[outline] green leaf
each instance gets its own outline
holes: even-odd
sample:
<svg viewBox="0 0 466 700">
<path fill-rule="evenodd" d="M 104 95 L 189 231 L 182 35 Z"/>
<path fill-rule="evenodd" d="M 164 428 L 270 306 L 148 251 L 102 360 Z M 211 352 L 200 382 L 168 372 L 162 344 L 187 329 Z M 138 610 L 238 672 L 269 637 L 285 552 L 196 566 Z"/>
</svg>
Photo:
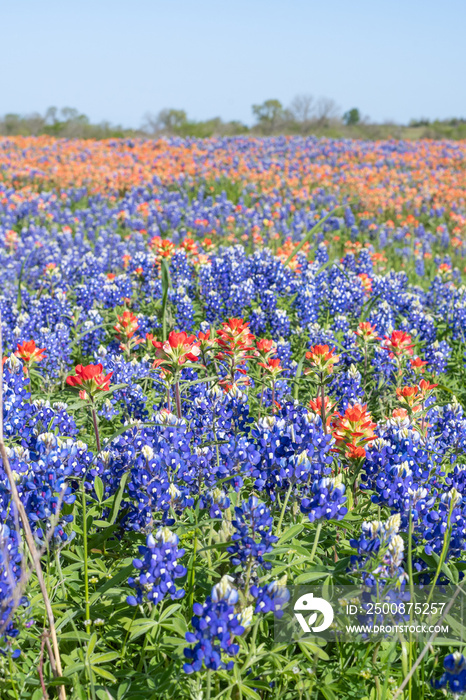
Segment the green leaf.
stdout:
<svg viewBox="0 0 466 700">
<path fill-rule="evenodd" d="M 65 667 L 64 672 L 64 676 L 69 676 L 75 673 L 77 673 L 85 669 L 85 664 L 81 662 L 81 663 L 72 664 L 72 665 Z"/>
<path fill-rule="evenodd" d="M 91 605 L 93 604 L 102 597 L 104 593 L 111 589 L 120 583 L 124 580 L 128 578 L 134 570 L 132 563 L 129 563 L 119 571 L 110 580 L 106 581 L 103 585 L 99 587 L 91 597 L 90 601 Z"/>
<path fill-rule="evenodd" d="M 79 641 L 88 642 L 90 638 L 90 635 L 84 632 L 81 632 L 77 630 L 72 632 L 60 633 L 60 640 L 69 641 Z"/>
<path fill-rule="evenodd" d="M 108 539 L 112 536 L 112 535 L 119 527 L 118 523 L 108 526 L 108 522 L 99 520 L 97 521 L 93 521 L 93 525 L 100 527 L 104 527 L 104 529 L 91 538 L 90 538 L 88 542 L 88 546 L 90 550 L 98 548 Z"/>
<path fill-rule="evenodd" d="M 299 380 L 301 377 L 303 367 L 306 355 L 304 354 L 301 358 L 298 364 L 296 371 L 295 380 L 295 384 L 293 392 L 293 398 L 298 401 L 299 391 Z"/>
<path fill-rule="evenodd" d="M 105 393 L 105 396 L 107 396 L 115 392 L 128 386 L 128 384 L 126 383 L 119 383 L 121 384 L 112 385 L 109 390 Z"/>
<path fill-rule="evenodd" d="M 159 623 L 160 623 L 165 620 L 172 616 L 175 612 L 181 608 L 181 605 L 177 603 L 170 604 L 167 608 L 163 609 L 159 616 Z"/>
<path fill-rule="evenodd" d="M 81 340 L 89 334 L 93 332 L 98 329 L 107 327 L 112 324 L 108 323 L 103 323 L 96 325 L 89 329 L 86 329 L 84 332 L 80 333 L 76 336 L 76 340 L 79 341 Z"/>
<path fill-rule="evenodd" d="M 109 662 L 121 657 L 118 652 L 108 652 L 93 656 L 91 660 L 91 664 L 99 664 Z"/>
<path fill-rule="evenodd" d="M 243 692 L 246 697 L 252 698 L 255 700 L 261 700 L 261 696 L 253 690 L 253 689 L 242 683 L 240 686 L 241 691 Z"/>
<path fill-rule="evenodd" d="M 125 487 L 130 475 L 127 471 L 122 477 L 120 483 L 118 491 L 115 496 L 112 509 L 110 521 L 110 525 L 113 525 L 117 517 L 122 499 Z"/>
<path fill-rule="evenodd" d="M 103 499 L 104 493 L 104 485 L 101 478 L 98 476 L 96 476 L 94 482 L 94 487 L 99 503 L 101 503 Z"/>
<path fill-rule="evenodd" d="M 104 678 L 112 682 L 116 682 L 117 680 L 115 676 L 108 671 L 97 666 L 95 666 L 91 665 L 91 669 L 93 670 L 95 674 Z"/>
<path fill-rule="evenodd" d="M 150 619 L 143 619 L 141 620 L 137 620 L 133 623 L 131 628 L 132 632 L 130 636 L 130 640 L 132 641 L 140 636 L 145 634 L 159 624 L 157 621 Z"/>
<path fill-rule="evenodd" d="M 219 379 L 217 375 L 213 375 L 209 377 L 204 377 L 194 380 L 180 382 L 180 391 L 182 391 L 186 388 L 193 385 L 206 382 L 217 381 Z M 193 368 L 197 366 L 193 364 Z"/>
<path fill-rule="evenodd" d="M 305 528 L 301 523 L 297 523 L 289 528 L 287 531 L 285 531 L 278 541 L 277 546 L 279 546 L 296 536 Z"/>
<path fill-rule="evenodd" d="M 47 682 L 47 685 L 51 686 L 70 685 L 71 685 L 73 681 L 69 678 L 64 676 L 60 676 L 52 679 Z M 43 698 L 42 694 L 40 697 Z"/>
<path fill-rule="evenodd" d="M 97 635 L 96 633 L 93 633 L 88 644 L 86 653 L 86 657 L 89 659 L 96 645 L 98 640 Z"/>
<path fill-rule="evenodd" d="M 299 584 L 306 583 L 323 578 L 329 575 L 329 570 L 323 571 L 314 571 L 308 572 L 301 574 L 294 579 L 294 584 Z"/>
</svg>

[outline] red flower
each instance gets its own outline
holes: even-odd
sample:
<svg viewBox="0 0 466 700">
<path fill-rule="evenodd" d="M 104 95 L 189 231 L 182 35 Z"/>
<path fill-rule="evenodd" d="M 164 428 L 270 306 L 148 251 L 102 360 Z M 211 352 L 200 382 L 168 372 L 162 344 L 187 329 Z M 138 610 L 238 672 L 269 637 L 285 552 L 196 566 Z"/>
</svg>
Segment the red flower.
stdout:
<svg viewBox="0 0 466 700">
<path fill-rule="evenodd" d="M 306 354 L 306 359 L 310 362 L 312 369 L 316 370 L 323 373 L 330 374 L 333 372 L 334 367 L 339 361 L 339 356 L 334 354 L 334 349 L 330 350 L 329 345 L 314 345 Z"/>
<path fill-rule="evenodd" d="M 422 397 L 419 391 L 419 387 L 415 386 L 407 386 L 403 387 L 396 388 L 396 393 L 399 401 L 410 408 L 412 412 L 416 412 L 420 411 L 422 401 Z"/>
<path fill-rule="evenodd" d="M 359 459 L 365 457 L 365 444 L 377 438 L 374 432 L 376 425 L 372 420 L 371 414 L 367 410 L 367 405 L 356 404 L 348 407 L 343 415 L 337 414 L 333 422 L 333 436 L 336 442 L 336 448 L 340 453 L 344 454 L 350 459 Z"/>
<path fill-rule="evenodd" d="M 420 357 L 416 357 L 416 358 L 411 360 L 410 362 L 411 364 L 411 368 L 417 373 L 423 373 L 424 371 L 425 365 L 428 365 L 427 361 L 423 361 Z"/>
<path fill-rule="evenodd" d="M 388 349 L 390 359 L 396 358 L 398 359 L 407 356 L 413 356 L 413 347 L 414 347 L 411 336 L 407 333 L 403 331 L 393 331 L 390 337 L 386 336 L 383 343 L 384 347 Z"/>
<path fill-rule="evenodd" d="M 66 378 L 66 383 L 72 387 L 81 387 L 86 390 L 89 395 L 94 395 L 102 391 L 108 391 L 110 382 L 113 372 L 106 375 L 103 374 L 103 367 L 101 363 L 96 365 L 91 365 L 83 366 L 78 364 L 75 368 L 75 375 L 71 375 Z"/>
<path fill-rule="evenodd" d="M 42 361 L 46 357 L 44 354 L 45 348 L 41 349 L 37 348 L 34 340 L 24 342 L 23 344 L 17 343 L 17 350 L 15 355 L 23 360 L 27 364 L 31 364 Z"/>
<path fill-rule="evenodd" d="M 366 455 L 366 451 L 364 447 L 358 446 L 352 443 L 348 444 L 345 452 L 345 456 L 351 460 L 359 460 L 365 458 Z"/>
<path fill-rule="evenodd" d="M 139 327 L 139 323 L 137 317 L 130 311 L 126 310 L 121 317 L 117 315 L 118 323 L 113 327 L 117 334 L 117 336 L 121 341 L 123 338 L 128 339 L 132 338 L 134 334 Z"/>
<path fill-rule="evenodd" d="M 254 335 L 250 332 L 249 324 L 242 319 L 234 318 L 230 318 L 227 322 L 223 322 L 220 329 L 217 332 L 216 342 L 219 348 L 216 358 L 224 362 L 227 366 L 228 378 L 221 380 L 220 384 L 228 383 L 233 385 L 238 383 L 234 375 L 245 361 L 254 357 L 255 350 L 253 344 L 255 339 Z"/>
<path fill-rule="evenodd" d="M 372 326 L 370 322 L 360 322 L 356 331 L 356 335 L 361 338 L 365 342 L 373 340 L 379 340 L 375 326 Z"/>
<path fill-rule="evenodd" d="M 437 384 L 430 384 L 427 380 L 423 379 L 421 379 L 419 383 L 419 387 L 424 398 L 435 388 L 439 385 Z"/>
<path fill-rule="evenodd" d="M 266 373 L 271 377 L 275 379 L 284 369 L 280 366 L 280 358 L 273 359 L 269 358 L 266 362 L 259 362 L 258 365 L 265 369 Z"/>
<path fill-rule="evenodd" d="M 232 344 L 238 347 L 242 346 L 244 349 L 252 344 L 254 340 L 254 335 L 250 331 L 248 323 L 239 318 L 231 318 L 227 321 L 222 323 L 218 333 L 217 343 L 223 348 L 231 346 Z M 248 347 L 248 349 L 252 349 L 252 347 Z"/>
<path fill-rule="evenodd" d="M 332 404 L 328 396 L 324 396 L 324 408 L 326 420 L 327 427 L 329 427 L 331 422 L 336 414 L 336 412 L 332 410 L 336 404 Z M 309 405 L 312 412 L 322 417 L 323 414 L 322 409 L 322 399 L 320 395 L 316 399 L 310 400 Z"/>
<path fill-rule="evenodd" d="M 195 335 L 189 335 L 185 332 L 180 332 L 170 331 L 167 341 L 160 341 L 152 340 L 152 343 L 156 350 L 156 356 L 159 358 L 158 365 L 164 365 L 173 372 L 178 371 L 181 366 L 187 362 L 195 362 L 199 360 L 200 349 Z"/>
<path fill-rule="evenodd" d="M 276 347 L 274 341 L 269 339 L 261 339 L 256 341 L 256 347 L 261 355 L 266 355 L 272 351 L 274 351 Z"/>
<path fill-rule="evenodd" d="M 217 333 L 216 342 L 220 348 L 219 359 L 225 359 L 226 355 L 233 356 L 236 363 L 249 359 L 253 356 L 246 354 L 254 350 L 252 343 L 255 339 L 254 335 L 250 333 L 249 324 L 242 319 L 232 318 L 223 323 Z"/>
<path fill-rule="evenodd" d="M 372 281 L 370 277 L 365 273 L 361 273 L 357 275 L 359 276 L 358 277 L 361 281 L 363 286 L 366 293 L 366 294 L 370 294 L 372 290 Z"/>
</svg>

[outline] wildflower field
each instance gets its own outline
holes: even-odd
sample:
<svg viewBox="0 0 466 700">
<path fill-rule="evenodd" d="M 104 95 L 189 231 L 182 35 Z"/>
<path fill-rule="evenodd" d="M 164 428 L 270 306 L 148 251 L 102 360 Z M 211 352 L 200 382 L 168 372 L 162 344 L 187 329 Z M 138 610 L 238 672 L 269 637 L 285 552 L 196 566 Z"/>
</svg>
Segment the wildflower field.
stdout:
<svg viewBox="0 0 466 700">
<path fill-rule="evenodd" d="M 196 699 L 381 700 L 439 698 L 466 692 L 466 661 L 458 634 L 400 632 L 375 639 L 363 634 L 329 641 L 317 632 L 282 640 L 276 632 L 298 586 L 374 588 L 386 599 L 413 602 L 417 591 L 445 587 L 461 600 L 466 558 L 466 345 L 466 142 L 370 142 L 296 137 L 86 141 L 15 137 L 0 139 L 0 291 L 2 382 L 0 386 L 0 698 L 106 700 Z M 456 626 L 446 607 L 441 621 Z"/>
</svg>

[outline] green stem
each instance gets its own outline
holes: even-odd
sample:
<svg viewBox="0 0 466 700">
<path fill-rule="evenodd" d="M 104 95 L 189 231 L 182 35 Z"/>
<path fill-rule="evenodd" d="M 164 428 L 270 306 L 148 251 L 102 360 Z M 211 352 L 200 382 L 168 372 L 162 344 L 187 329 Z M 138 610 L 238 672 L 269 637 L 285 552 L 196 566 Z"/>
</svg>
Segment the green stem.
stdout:
<svg viewBox="0 0 466 700">
<path fill-rule="evenodd" d="M 427 605 L 429 604 L 434 593 L 436 584 L 440 574 L 441 569 L 446 559 L 446 557 L 450 540 L 451 528 L 451 518 L 454 506 L 453 498 L 450 505 L 449 512 L 443 545 L 436 572 L 427 601 Z"/>
<path fill-rule="evenodd" d="M 92 416 L 96 441 L 97 449 L 99 453 L 101 450 L 101 446 L 99 430 L 98 421 L 97 415 L 93 404 L 92 407 Z"/>
<path fill-rule="evenodd" d="M 9 661 L 9 667 L 11 682 L 11 684 L 16 700 L 20 700 L 17 690 L 16 685 L 14 678 L 14 673 L 13 662 L 12 658 L 11 653 L 8 653 Z"/>
<path fill-rule="evenodd" d="M 198 543 L 198 539 L 196 534 L 194 541 L 193 551 L 192 558 L 193 556 L 192 564 L 192 568 L 190 573 L 189 590 L 188 610 L 192 612 L 193 605 L 194 593 L 195 571 L 195 560 L 197 552 Z"/>
<path fill-rule="evenodd" d="M 209 527 L 209 533 L 207 551 L 207 556 L 209 568 L 210 570 L 212 567 L 212 552 L 211 548 L 213 535 L 213 522 L 211 519 Z"/>
<path fill-rule="evenodd" d="M 250 641 L 248 638 L 248 649 L 249 649 L 247 657 L 243 665 L 242 670 L 246 671 L 249 665 L 250 661 L 252 657 L 255 652 L 255 646 L 257 635 L 258 629 L 260 622 L 259 616 L 254 624 Z"/>
<path fill-rule="evenodd" d="M 150 633 L 146 632 L 140 658 L 137 669 L 137 672 L 141 672 L 144 663 L 145 657 L 146 648 L 148 643 L 149 638 L 149 634 Z M 150 619 L 152 620 L 155 618 L 156 610 L 157 609 L 156 605 L 153 605 L 151 610 Z"/>
<path fill-rule="evenodd" d="M 319 540 L 322 527 L 322 522 L 318 522 L 316 530 L 314 540 L 310 556 L 310 563 L 313 562 L 316 552 Z"/>
<path fill-rule="evenodd" d="M 281 532 L 281 528 L 285 513 L 287 504 L 291 494 L 293 486 L 293 482 L 291 482 L 286 494 L 282 508 L 277 528 L 277 535 L 280 536 Z"/>
<path fill-rule="evenodd" d="M 412 509 L 410 503 L 408 539 L 408 570 L 410 594 L 410 601 L 411 605 L 410 610 L 410 622 L 412 619 L 412 613 L 415 594 L 414 589 L 413 569 L 412 560 L 412 539 L 413 535 L 412 528 Z M 411 670 L 412 663 L 413 641 L 413 636 L 410 628 L 409 635 L 409 667 Z M 412 695 L 412 679 L 410 679 L 408 689 L 409 698 L 411 699 Z"/>
<path fill-rule="evenodd" d="M 412 540 L 413 536 L 412 519 L 412 510 L 410 505 L 409 521 L 408 544 L 408 566 L 409 586 L 410 590 L 411 602 L 413 602 L 415 594 L 414 585 L 413 571 L 412 552 Z"/>
<path fill-rule="evenodd" d="M 125 652 L 127 643 L 136 615 L 138 611 L 138 607 L 135 607 L 135 611 L 130 625 L 126 634 L 122 648 L 120 654 L 120 666 L 119 664 L 120 669 L 121 669 L 124 659 Z"/>
<path fill-rule="evenodd" d="M 89 590 L 88 569 L 88 551 L 87 528 L 87 508 L 86 501 L 85 482 L 83 477 L 82 486 L 82 499 L 83 521 L 83 535 L 84 557 L 84 576 L 85 598 L 85 609 L 86 633 L 90 634 L 90 626 L 89 622 L 90 618 Z"/>
<path fill-rule="evenodd" d="M 175 395 L 177 414 L 178 419 L 182 418 L 181 402 L 180 391 L 179 383 L 177 380 L 175 383 Z"/>
<path fill-rule="evenodd" d="M 249 589 L 250 581 L 252 566 L 252 557 L 248 557 L 248 562 L 246 574 L 245 593 L 245 599 L 247 603 L 249 593 Z"/>
</svg>

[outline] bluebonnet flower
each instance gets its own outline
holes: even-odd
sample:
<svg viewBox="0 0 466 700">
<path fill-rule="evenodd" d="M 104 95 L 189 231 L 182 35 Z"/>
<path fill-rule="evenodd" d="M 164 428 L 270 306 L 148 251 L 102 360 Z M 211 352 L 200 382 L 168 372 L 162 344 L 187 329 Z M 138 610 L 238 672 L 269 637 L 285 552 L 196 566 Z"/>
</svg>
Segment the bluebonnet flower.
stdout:
<svg viewBox="0 0 466 700">
<path fill-rule="evenodd" d="M 30 604 L 26 596 L 22 595 L 19 586 L 22 574 L 22 560 L 20 539 L 18 533 L 4 524 L 0 528 L 0 626 L 1 630 L 0 639 L 0 654 L 11 653 L 14 659 L 21 653 L 19 649 L 12 649 L 12 641 L 19 636 L 17 609 L 21 606 L 26 607 Z"/>
<path fill-rule="evenodd" d="M 343 519 L 348 509 L 343 505 L 346 501 L 345 490 L 341 476 L 334 477 L 336 478 L 325 477 L 313 483 L 310 492 L 310 497 L 303 498 L 301 505 L 301 511 L 308 515 L 310 521 L 313 522 L 322 518 L 339 520 Z"/>
<path fill-rule="evenodd" d="M 219 583 L 214 586 L 211 593 L 207 598 L 204 604 L 195 603 L 193 607 L 194 616 L 191 621 L 195 632 L 186 632 L 186 641 L 191 644 L 195 644 L 194 648 L 184 648 L 184 654 L 188 662 L 183 665 L 184 672 L 188 674 L 200 671 L 203 666 L 207 669 L 216 670 L 223 668 L 230 670 L 234 666 L 234 661 L 224 661 L 222 657 L 231 657 L 236 656 L 239 650 L 239 645 L 234 641 L 234 637 L 243 635 L 245 628 L 243 616 L 235 612 L 235 607 L 238 602 L 238 592 L 231 584 L 231 577 L 225 575 Z"/>
<path fill-rule="evenodd" d="M 227 551 L 232 554 L 231 561 L 235 566 L 240 564 L 244 567 L 261 564 L 264 569 L 271 569 L 271 564 L 263 559 L 264 554 L 271 552 L 273 543 L 279 539 L 272 534 L 273 519 L 267 507 L 253 495 L 245 502 L 235 508 L 235 516 L 232 520 L 232 524 L 235 530 L 231 539 L 234 544 L 228 547 Z"/>
<path fill-rule="evenodd" d="M 461 652 L 456 651 L 445 657 L 443 662 L 444 672 L 440 679 L 431 681 L 434 688 L 448 690 L 457 695 L 466 692 L 466 659 Z"/>
<path fill-rule="evenodd" d="M 143 558 L 133 560 L 133 566 L 141 572 L 137 578 L 132 577 L 128 579 L 128 585 L 135 590 L 135 595 L 128 596 L 126 600 L 129 605 L 141 604 L 145 598 L 156 606 L 169 594 L 172 600 L 183 598 L 185 593 L 184 589 L 176 587 L 174 580 L 186 576 L 186 568 L 177 562 L 184 556 L 185 550 L 178 547 L 179 539 L 177 535 L 170 531 L 166 526 L 158 530 L 155 536 L 148 534 L 146 541 L 146 546 L 140 546 L 139 551 Z"/>
<path fill-rule="evenodd" d="M 200 502 L 200 507 L 203 508 L 209 506 L 209 514 L 211 518 L 222 519 L 222 511 L 226 510 L 230 505 L 230 500 L 226 493 L 218 487 L 209 491 L 205 494 L 201 495 Z"/>
<path fill-rule="evenodd" d="M 277 581 L 273 581 L 261 587 L 255 585 L 251 586 L 250 592 L 256 600 L 255 612 L 266 614 L 272 611 L 277 619 L 283 618 L 284 609 L 288 603 L 291 594 L 286 585 L 286 575 L 283 578 Z"/>
<path fill-rule="evenodd" d="M 386 522 L 379 521 L 363 522 L 361 535 L 359 539 L 350 540 L 351 546 L 357 550 L 358 555 L 352 555 L 351 562 L 354 572 L 360 572 L 365 584 L 369 586 L 375 586 L 378 580 L 396 581 L 400 584 L 404 583 L 407 576 L 402 566 L 404 551 L 404 542 L 399 533 L 401 521 L 400 514 L 392 515 Z"/>
</svg>

